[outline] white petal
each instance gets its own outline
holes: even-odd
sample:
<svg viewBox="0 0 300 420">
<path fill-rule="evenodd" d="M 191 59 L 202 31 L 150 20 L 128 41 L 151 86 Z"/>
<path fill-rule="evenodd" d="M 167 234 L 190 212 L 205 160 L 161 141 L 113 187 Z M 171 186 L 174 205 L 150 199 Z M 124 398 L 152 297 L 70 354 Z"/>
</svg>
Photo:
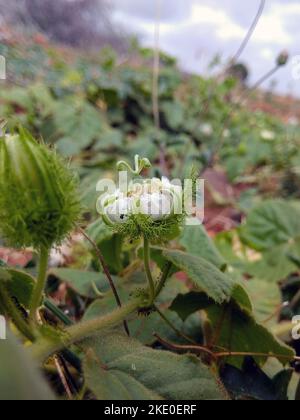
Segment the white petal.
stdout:
<svg viewBox="0 0 300 420">
<path fill-rule="evenodd" d="M 140 202 L 139 211 L 143 214 L 148 215 L 154 220 L 161 220 L 168 216 L 172 213 L 172 197 L 167 194 L 155 193 L 153 194 L 146 194 L 141 197 Z"/>
<path fill-rule="evenodd" d="M 106 208 L 106 213 L 110 220 L 114 223 L 126 223 L 132 211 L 132 198 L 120 198 Z"/>
</svg>

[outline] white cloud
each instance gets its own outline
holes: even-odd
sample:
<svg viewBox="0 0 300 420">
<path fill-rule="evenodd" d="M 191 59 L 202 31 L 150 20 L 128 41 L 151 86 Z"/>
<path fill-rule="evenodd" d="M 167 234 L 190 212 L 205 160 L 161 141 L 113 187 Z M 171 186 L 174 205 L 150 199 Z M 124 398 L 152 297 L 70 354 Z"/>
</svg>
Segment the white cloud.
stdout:
<svg viewBox="0 0 300 420">
<path fill-rule="evenodd" d="M 258 24 L 252 38 L 252 42 L 263 43 L 271 43 L 280 46 L 287 46 L 291 44 L 293 40 L 288 30 L 285 26 L 286 21 L 289 17 L 289 14 L 283 13 L 281 6 L 273 6 L 267 14 L 263 15 Z"/>
<path fill-rule="evenodd" d="M 213 7 L 205 6 L 194 4 L 192 8 L 191 15 L 189 21 L 190 25 L 198 24 L 209 25 L 214 27 L 216 35 L 220 38 L 227 39 L 225 40 L 234 39 L 242 39 L 245 34 L 245 30 L 241 26 L 234 22 L 226 12 L 222 10 L 217 10 Z"/>
<path fill-rule="evenodd" d="M 294 42 L 294 40 L 289 26 L 291 22 L 295 22 L 295 19 L 300 19 L 300 3 L 291 3 L 285 2 L 285 4 L 273 4 L 262 17 L 257 27 L 252 40 L 259 43 L 271 43 L 274 45 L 290 47 Z"/>
<path fill-rule="evenodd" d="M 273 4 L 270 8 L 266 9 L 257 26 L 251 41 L 260 44 L 266 44 L 270 43 L 281 47 L 290 45 L 294 42 L 288 27 L 288 22 L 296 16 L 300 16 L 300 4 Z M 206 5 L 200 5 L 195 3 L 192 7 L 190 18 L 185 24 L 193 25 L 194 24 L 199 24 L 212 26 L 217 37 L 225 41 L 237 39 L 243 39 L 246 33 L 248 28 L 242 26 L 238 23 L 234 21 L 232 17 L 227 13 L 226 9 L 222 9 Z"/>
<path fill-rule="evenodd" d="M 176 23 L 162 21 L 160 25 L 161 38 L 173 33 L 179 33 L 189 28 L 199 26 L 213 32 L 216 37 L 225 41 L 232 40 L 241 40 L 245 34 L 245 29 L 241 26 L 233 21 L 225 11 L 221 10 L 217 10 L 213 7 L 196 4 L 192 4 L 189 15 L 186 19 Z M 153 35 L 155 20 L 141 19 L 133 15 L 125 14 L 124 16 L 124 11 L 116 10 L 114 14 L 115 20 L 126 22 L 127 26 L 132 28 L 137 32 L 143 33 L 146 39 L 144 40 L 150 40 Z"/>
<path fill-rule="evenodd" d="M 267 47 L 264 48 L 263 47 L 260 53 L 261 57 L 266 60 L 270 60 L 274 58 L 274 52 L 271 48 Z"/>
</svg>

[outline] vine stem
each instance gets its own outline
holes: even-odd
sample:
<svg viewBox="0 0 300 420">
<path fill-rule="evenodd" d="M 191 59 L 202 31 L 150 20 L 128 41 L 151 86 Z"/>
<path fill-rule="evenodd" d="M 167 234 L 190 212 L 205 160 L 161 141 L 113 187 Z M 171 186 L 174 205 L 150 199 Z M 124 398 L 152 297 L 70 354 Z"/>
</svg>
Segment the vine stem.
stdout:
<svg viewBox="0 0 300 420">
<path fill-rule="evenodd" d="M 42 340 L 31 347 L 33 356 L 42 362 L 52 355 L 62 350 L 67 347 L 93 335 L 98 332 L 117 325 L 127 317 L 138 309 L 142 303 L 141 297 L 131 301 L 111 313 L 96 319 L 85 321 L 67 328 L 63 332 L 63 337 L 61 341 L 50 342 L 47 340 Z"/>
<path fill-rule="evenodd" d="M 153 74 L 152 98 L 153 114 L 155 126 L 158 131 L 160 128 L 159 101 L 159 89 L 158 85 L 159 81 L 160 63 L 160 53 L 159 49 L 160 37 L 160 26 L 161 4 L 161 0 L 156 0 L 156 20 L 155 24 L 154 43 L 155 43 L 154 48 Z"/>
<path fill-rule="evenodd" d="M 149 241 L 144 235 L 144 262 L 145 270 L 149 285 L 150 299 L 150 306 L 152 305 L 155 299 L 156 295 L 155 284 L 152 275 L 150 265 L 150 246 Z"/>
<path fill-rule="evenodd" d="M 40 256 L 38 274 L 37 281 L 36 285 L 34 289 L 30 305 L 30 318 L 33 322 L 37 323 L 37 312 L 41 302 L 46 283 L 46 278 L 48 266 L 49 256 L 49 249 L 43 246 L 40 251 Z"/>
<path fill-rule="evenodd" d="M 214 359 L 216 359 L 216 358 L 213 352 L 209 349 L 203 346 L 204 347 L 197 345 L 178 345 L 170 342 L 166 340 L 161 337 L 156 333 L 154 333 L 154 336 L 160 344 L 172 351 L 181 352 L 181 353 L 188 352 L 193 353 L 198 355 L 202 353 L 206 354 L 210 356 Z"/>
<path fill-rule="evenodd" d="M 25 337 L 32 342 L 36 341 L 35 340 L 35 336 L 30 327 L 24 319 L 16 307 L 4 285 L 0 283 L 0 298 L 3 308 L 4 306 L 5 311 L 11 318 L 13 322 L 18 329 L 24 337 Z"/>
<path fill-rule="evenodd" d="M 171 269 L 173 265 L 171 262 L 168 262 L 165 268 L 162 273 L 162 276 L 156 288 L 155 295 L 158 296 L 161 292 L 162 291 L 169 276 Z"/>
<path fill-rule="evenodd" d="M 236 63 L 244 51 L 250 40 L 255 30 L 264 10 L 266 2 L 266 0 L 261 0 L 258 10 L 252 23 L 243 41 L 238 50 L 234 56 L 232 60 L 233 63 Z"/>
<path fill-rule="evenodd" d="M 87 235 L 87 233 L 81 228 L 80 227 L 80 231 L 87 241 L 91 244 L 95 251 L 103 270 L 103 271 L 107 278 L 110 285 L 110 287 L 114 295 L 117 304 L 121 309 L 122 305 L 121 300 L 119 296 L 112 277 L 106 263 L 101 251 L 94 240 Z M 130 333 L 128 325 L 126 320 L 124 320 L 123 323 L 125 331 L 128 336 L 130 336 Z"/>
<path fill-rule="evenodd" d="M 161 6 L 162 8 L 161 0 L 155 0 L 155 9 L 156 18 L 154 32 L 154 48 L 153 67 L 152 90 L 152 110 L 154 122 L 155 127 L 158 133 L 160 129 L 161 124 L 160 117 L 160 107 L 159 100 L 160 102 L 159 88 L 160 66 L 160 35 L 161 13 Z M 169 173 L 166 156 L 166 148 L 164 144 L 160 141 L 159 150 L 160 148 L 160 154 L 159 158 L 160 162 L 160 167 L 163 173 L 163 174 L 167 175 Z"/>
<path fill-rule="evenodd" d="M 256 352 L 237 352 L 227 351 L 214 353 L 213 351 L 206 347 L 201 346 L 197 345 L 178 345 L 170 342 L 162 338 L 157 334 L 153 334 L 161 344 L 174 351 L 186 352 L 190 352 L 195 354 L 199 354 L 204 353 L 209 355 L 216 360 L 220 358 L 235 357 L 247 357 L 245 356 L 260 357 L 275 358 L 282 359 L 290 361 L 294 360 L 295 361 L 300 361 L 300 357 L 283 355 L 270 353 Z"/>
<path fill-rule="evenodd" d="M 280 65 L 276 65 L 274 68 L 269 71 L 258 80 L 250 89 L 250 93 L 254 91 L 259 88 L 262 84 L 275 74 L 281 67 Z"/>
</svg>

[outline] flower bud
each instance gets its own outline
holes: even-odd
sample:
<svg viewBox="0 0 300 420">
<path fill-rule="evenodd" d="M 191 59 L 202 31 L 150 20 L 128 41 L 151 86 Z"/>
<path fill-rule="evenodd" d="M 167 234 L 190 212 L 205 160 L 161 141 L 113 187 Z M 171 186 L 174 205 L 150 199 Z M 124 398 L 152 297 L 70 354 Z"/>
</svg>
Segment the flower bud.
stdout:
<svg viewBox="0 0 300 420">
<path fill-rule="evenodd" d="M 11 135 L 7 134 L 0 137 L 0 231 L 2 235 L 13 247 L 33 247 L 37 250 L 41 247 L 50 247 L 61 242 L 71 231 L 79 219 L 80 213 L 80 206 L 77 193 L 77 184 L 73 175 L 59 156 L 45 145 L 34 140 L 29 133 L 21 128 L 18 133 Z"/>
<path fill-rule="evenodd" d="M 280 66 L 285 66 L 287 63 L 289 59 L 289 55 L 288 51 L 285 51 L 281 52 L 277 58 L 277 65 Z"/>
</svg>

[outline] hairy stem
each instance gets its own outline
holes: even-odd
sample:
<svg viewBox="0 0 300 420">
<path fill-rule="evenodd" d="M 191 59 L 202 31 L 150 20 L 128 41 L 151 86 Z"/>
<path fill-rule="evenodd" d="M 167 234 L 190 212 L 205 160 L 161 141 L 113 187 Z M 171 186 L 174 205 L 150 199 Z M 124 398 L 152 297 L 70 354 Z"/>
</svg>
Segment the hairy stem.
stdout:
<svg viewBox="0 0 300 420">
<path fill-rule="evenodd" d="M 163 289 L 168 278 L 173 264 L 170 262 L 168 262 L 164 269 L 162 273 L 162 276 L 156 288 L 155 295 L 158 296 L 160 296 L 159 295 Z"/>
<path fill-rule="evenodd" d="M 114 326 L 120 323 L 128 316 L 139 308 L 141 304 L 141 299 L 135 299 L 111 313 L 102 317 L 80 323 L 65 329 L 62 341 L 50 342 L 47 340 L 43 340 L 33 345 L 32 350 L 33 356 L 42 362 L 55 353 L 69 346 L 93 335 L 97 332 Z"/>
<path fill-rule="evenodd" d="M 31 321 L 37 322 L 37 312 L 41 302 L 46 283 L 46 278 L 48 265 L 49 255 L 49 250 L 43 246 L 40 251 L 40 257 L 38 273 L 37 281 L 32 297 L 30 307 L 30 317 Z"/>
<path fill-rule="evenodd" d="M 97 245 L 95 241 L 91 238 L 87 234 L 83 229 L 79 229 L 83 235 L 87 240 L 93 247 L 99 260 L 100 264 L 102 267 L 104 273 L 108 280 L 111 289 L 114 295 L 117 304 L 121 309 L 122 305 L 121 300 L 119 296 L 118 292 L 115 286 L 114 282 L 107 265 L 100 249 Z M 130 336 L 130 333 L 128 325 L 126 320 L 124 320 L 123 323 L 125 331 L 128 336 Z"/>
<path fill-rule="evenodd" d="M 154 334 L 154 335 L 160 343 L 164 345 L 171 350 L 186 353 L 190 352 L 191 353 L 198 354 L 205 353 L 211 356 L 215 360 L 220 358 L 235 357 L 244 357 L 248 356 L 257 357 L 276 358 L 290 361 L 294 360 L 295 361 L 300 361 L 300 357 L 269 353 L 258 352 L 234 352 L 228 351 L 216 353 L 212 352 L 210 348 L 197 345 L 178 345 L 167 341 L 161 338 L 158 334 Z"/>
<path fill-rule="evenodd" d="M 22 335 L 32 342 L 35 340 L 35 336 L 30 327 L 20 313 L 17 307 L 16 307 L 4 285 L 0 283 L 0 297 L 1 303 L 5 311 L 12 320 L 15 325 Z"/>
<path fill-rule="evenodd" d="M 156 295 L 155 284 L 152 275 L 150 265 L 150 246 L 149 241 L 144 235 L 144 262 L 145 270 L 147 278 L 149 284 L 150 306 L 152 305 L 155 299 Z"/>
</svg>

